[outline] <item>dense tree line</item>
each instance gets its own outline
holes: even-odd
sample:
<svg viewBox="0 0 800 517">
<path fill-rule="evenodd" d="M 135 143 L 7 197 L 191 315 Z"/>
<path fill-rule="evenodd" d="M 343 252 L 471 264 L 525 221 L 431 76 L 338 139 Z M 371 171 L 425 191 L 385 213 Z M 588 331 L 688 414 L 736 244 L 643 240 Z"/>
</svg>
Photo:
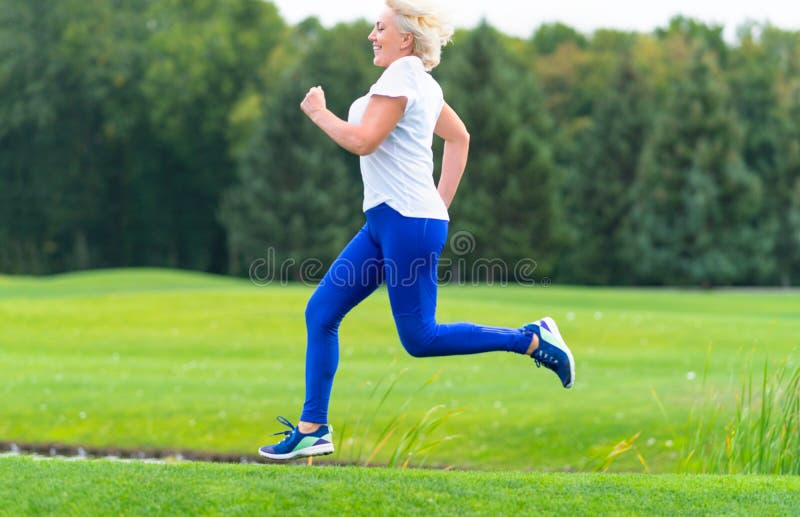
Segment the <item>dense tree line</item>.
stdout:
<svg viewBox="0 0 800 517">
<path fill-rule="evenodd" d="M 322 84 L 332 111 L 345 118 L 351 101 L 364 94 L 381 71 L 372 66 L 368 21 L 325 27 L 312 18 L 288 27 L 272 4 L 259 0 L 5 0 L 0 13 L 0 272 L 39 274 L 98 267 L 167 266 L 245 275 L 261 258 L 290 278 L 316 277 L 363 222 L 358 159 L 335 145 L 301 115 L 298 105 L 309 86 Z M 466 278 L 531 280 L 547 277 L 559 282 L 623 285 L 796 285 L 800 276 L 800 33 L 752 23 L 740 27 L 735 43 L 723 40 L 722 28 L 679 16 L 650 35 L 603 29 L 586 36 L 563 24 L 542 25 L 527 40 L 507 36 L 486 24 L 458 32 L 433 73 L 472 134 L 470 162 L 451 212 L 451 235 L 469 238 L 446 249 L 447 272 Z"/>
</svg>

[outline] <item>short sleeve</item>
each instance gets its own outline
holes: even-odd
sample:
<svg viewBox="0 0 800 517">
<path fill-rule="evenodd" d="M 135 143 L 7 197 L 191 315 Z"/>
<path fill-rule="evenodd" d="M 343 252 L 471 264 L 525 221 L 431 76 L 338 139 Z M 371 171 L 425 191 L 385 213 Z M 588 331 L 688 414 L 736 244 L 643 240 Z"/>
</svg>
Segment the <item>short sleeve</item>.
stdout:
<svg viewBox="0 0 800 517">
<path fill-rule="evenodd" d="M 406 97 L 410 105 L 417 96 L 417 88 L 415 82 L 415 72 L 411 64 L 408 59 L 399 59 L 390 65 L 383 73 L 378 80 L 371 88 L 369 93 L 375 95 L 381 95 L 391 97 Z"/>
</svg>

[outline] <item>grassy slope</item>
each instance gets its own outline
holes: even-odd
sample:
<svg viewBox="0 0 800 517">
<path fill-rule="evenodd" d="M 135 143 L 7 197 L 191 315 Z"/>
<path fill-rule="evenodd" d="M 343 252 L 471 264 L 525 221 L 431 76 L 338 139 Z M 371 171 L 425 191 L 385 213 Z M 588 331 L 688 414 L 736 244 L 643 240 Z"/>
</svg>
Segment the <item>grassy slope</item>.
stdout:
<svg viewBox="0 0 800 517">
<path fill-rule="evenodd" d="M 0 487 L 1 515 L 37 514 L 72 515 L 158 515 L 231 513 L 269 515 L 514 515 L 519 514 L 542 515 L 638 515 L 793 515 L 800 506 L 800 477 L 687 476 L 667 475 L 662 476 L 476 472 L 274 466 L 184 463 L 160 465 L 98 461 L 35 461 L 29 458 L 4 458 L 0 460 Z"/>
<path fill-rule="evenodd" d="M 439 321 L 470 320 L 485 324 L 514 326 L 546 314 L 554 316 L 576 354 L 578 378 L 575 390 L 563 391 L 550 372 L 535 369 L 529 360 L 509 354 L 415 360 L 404 353 L 396 337 L 385 292 L 379 292 L 356 309 L 341 326 L 341 362 L 334 389 L 331 419 L 340 436 L 361 416 L 370 417 L 378 397 L 369 398 L 373 387 L 406 369 L 364 442 L 371 449 L 378 430 L 397 414 L 407 414 L 406 428 L 434 405 L 465 409 L 441 431 L 462 436 L 433 452 L 431 464 L 543 470 L 589 469 L 618 442 L 641 431 L 638 447 L 653 471 L 673 471 L 678 459 L 683 424 L 694 401 L 704 396 L 700 385 L 708 348 L 712 346 L 708 387 L 731 394 L 749 356 L 759 369 L 765 357 L 780 359 L 795 354 L 800 327 L 800 296 L 793 293 L 717 292 L 593 289 L 562 287 L 451 287 L 440 290 Z M 0 439 L 134 447 L 152 446 L 251 452 L 278 428 L 273 415 L 283 414 L 295 420 L 303 400 L 304 306 L 312 288 L 300 286 L 258 288 L 245 281 L 179 272 L 141 270 L 82 273 L 40 279 L 0 277 L 0 435 Z M 633 454 L 620 457 L 613 469 L 641 469 Z M 361 442 L 341 444 L 337 458 L 347 461 Z M 441 378 L 420 392 L 417 388 L 441 368 Z M 660 411 L 652 392 L 665 404 L 666 416 Z M 377 458 L 385 461 L 391 442 Z"/>
</svg>

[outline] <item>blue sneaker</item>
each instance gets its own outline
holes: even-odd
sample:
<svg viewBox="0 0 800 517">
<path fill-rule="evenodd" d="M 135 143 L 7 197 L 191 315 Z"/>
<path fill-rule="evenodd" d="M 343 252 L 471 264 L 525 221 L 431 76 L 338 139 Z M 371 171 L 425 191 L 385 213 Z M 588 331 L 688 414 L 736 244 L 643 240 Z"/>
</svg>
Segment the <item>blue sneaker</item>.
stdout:
<svg viewBox="0 0 800 517">
<path fill-rule="evenodd" d="M 568 389 L 573 386 L 575 377 L 575 368 L 573 356 L 560 333 L 553 319 L 548 316 L 535 322 L 526 325 L 523 329 L 531 334 L 536 334 L 539 338 L 539 346 L 532 355 L 537 367 L 544 366 L 557 374 L 562 383 L 563 387 Z"/>
<path fill-rule="evenodd" d="M 288 460 L 298 457 L 302 457 L 331 454 L 334 450 L 332 439 L 332 428 L 328 425 L 323 425 L 317 430 L 312 433 L 304 434 L 285 417 L 279 416 L 277 420 L 291 429 L 279 432 L 272 435 L 287 435 L 282 441 L 274 445 L 263 446 L 259 450 L 260 455 L 273 460 Z"/>
</svg>

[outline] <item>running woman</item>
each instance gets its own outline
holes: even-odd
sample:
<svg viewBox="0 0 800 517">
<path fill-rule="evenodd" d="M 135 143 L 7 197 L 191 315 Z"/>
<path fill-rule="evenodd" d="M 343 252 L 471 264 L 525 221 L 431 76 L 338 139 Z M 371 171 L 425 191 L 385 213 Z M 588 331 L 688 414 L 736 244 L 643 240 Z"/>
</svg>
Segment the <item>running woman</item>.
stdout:
<svg viewBox="0 0 800 517">
<path fill-rule="evenodd" d="M 556 372 L 564 388 L 572 388 L 575 376 L 574 359 L 552 318 L 545 318 L 516 329 L 485 326 L 468 323 L 439 324 L 435 319 L 438 259 L 446 240 L 449 220 L 448 211 L 466 165 L 470 137 L 461 119 L 443 99 L 442 89 L 429 72 L 440 63 L 441 47 L 448 42 L 454 31 L 434 7 L 423 0 L 386 0 L 386 7 L 367 38 L 372 42 L 375 66 L 386 68 L 367 94 L 353 102 L 346 122 L 327 109 L 322 87 L 311 87 L 300 106 L 305 115 L 341 147 L 360 156 L 366 222 L 331 266 L 309 300 L 305 313 L 307 332 L 306 375 L 306 399 L 297 427 L 282 416 L 277 419 L 288 427 L 281 442 L 259 448 L 260 455 L 276 461 L 332 453 L 334 449 L 327 409 L 339 357 L 338 328 L 344 316 L 382 284 L 386 285 L 399 337 L 406 351 L 416 358 L 505 351 L 531 356 L 536 363 Z M 434 133 L 445 141 L 439 186 L 434 184 L 432 144 Z"/>
</svg>

